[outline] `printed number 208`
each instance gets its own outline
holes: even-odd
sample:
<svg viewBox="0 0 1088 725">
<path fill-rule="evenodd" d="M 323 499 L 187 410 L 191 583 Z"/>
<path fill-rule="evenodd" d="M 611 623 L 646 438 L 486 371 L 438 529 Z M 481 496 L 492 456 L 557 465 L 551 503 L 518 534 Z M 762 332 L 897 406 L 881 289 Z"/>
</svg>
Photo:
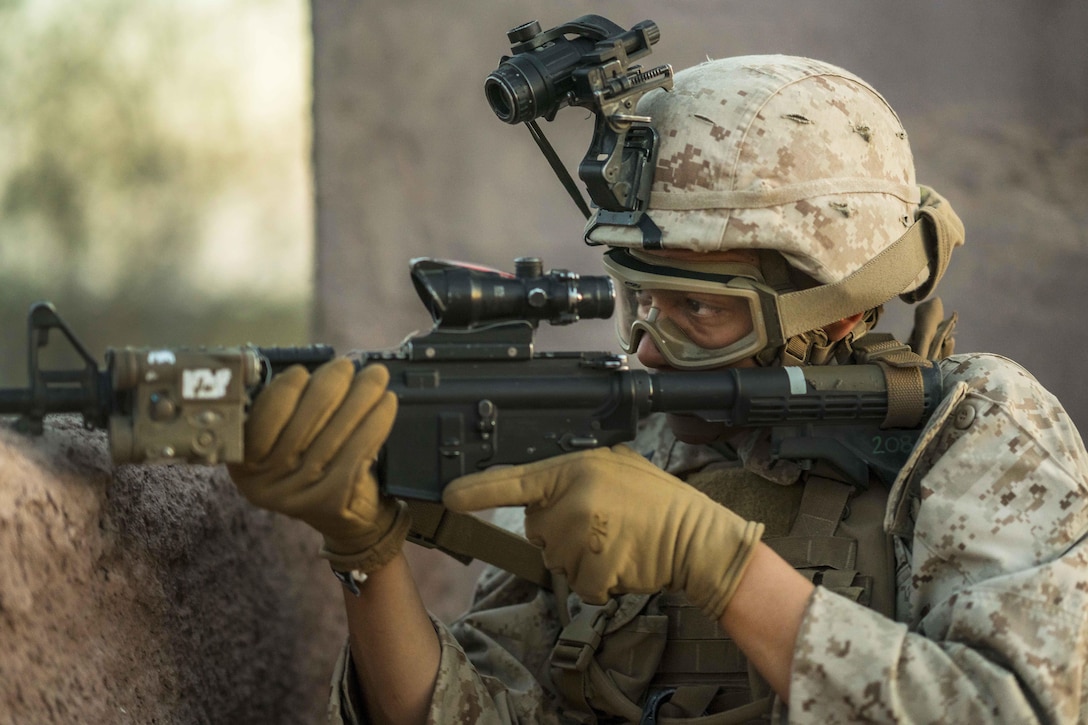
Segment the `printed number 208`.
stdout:
<svg viewBox="0 0 1088 725">
<path fill-rule="evenodd" d="M 914 440 L 908 436 L 885 436 L 880 435 L 872 437 L 871 441 L 872 445 L 872 454 L 876 455 L 899 454 L 909 452 L 912 448 L 914 444 Z"/>
</svg>

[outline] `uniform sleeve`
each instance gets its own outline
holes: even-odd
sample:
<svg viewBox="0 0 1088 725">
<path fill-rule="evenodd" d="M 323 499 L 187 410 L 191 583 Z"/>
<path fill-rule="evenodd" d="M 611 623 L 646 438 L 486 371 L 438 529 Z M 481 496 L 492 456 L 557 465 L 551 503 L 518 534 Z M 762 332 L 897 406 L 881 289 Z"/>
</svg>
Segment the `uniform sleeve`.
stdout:
<svg viewBox="0 0 1088 725">
<path fill-rule="evenodd" d="M 1057 401 L 1023 370 L 997 356 L 966 356 L 950 363 L 949 380 L 968 383 L 968 392 L 924 450 L 910 493 L 913 524 L 910 605 L 900 624 L 819 588 L 809 603 L 795 649 L 789 711 L 791 723 L 899 721 L 923 723 L 952 722 L 1079 722 L 1088 714 L 1088 543 L 1088 461 L 1081 438 Z"/>
<path fill-rule="evenodd" d="M 487 567 L 478 582 L 472 608 L 448 627 L 449 645 L 443 644 L 443 656 L 429 720 L 437 725 L 448 723 L 537 723 L 552 725 L 560 722 L 555 696 L 541 684 L 547 681 L 548 660 L 560 629 L 553 595 L 524 580 L 494 567 Z"/>
<path fill-rule="evenodd" d="M 551 595 L 514 576 L 490 569 L 481 579 L 473 608 L 461 618 L 449 625 L 432 618 L 441 646 L 439 668 L 427 722 L 432 725 L 535 723 L 550 725 L 560 723 L 553 700 L 540 683 L 558 629 Z M 328 721 L 336 725 L 362 725 L 369 722 L 353 669 L 349 649 L 344 647 L 334 673 Z"/>
</svg>

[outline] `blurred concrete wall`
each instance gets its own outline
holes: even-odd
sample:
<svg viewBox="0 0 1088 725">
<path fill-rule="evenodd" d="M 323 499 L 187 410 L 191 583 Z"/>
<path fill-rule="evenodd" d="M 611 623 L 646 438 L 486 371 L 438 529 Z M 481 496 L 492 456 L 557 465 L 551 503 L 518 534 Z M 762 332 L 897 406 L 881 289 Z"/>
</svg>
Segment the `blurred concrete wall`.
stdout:
<svg viewBox="0 0 1088 725">
<path fill-rule="evenodd" d="M 911 135 L 920 181 L 935 187 L 952 201 L 968 227 L 968 245 L 959 252 L 940 291 L 947 307 L 961 313 L 958 351 L 988 350 L 1019 360 L 1062 399 L 1082 428 L 1088 426 L 1088 387 L 1079 383 L 1086 324 L 1081 295 L 1088 245 L 1088 7 L 1082 0 L 935 1 L 824 0 L 820 2 L 689 0 L 672 3 L 611 0 L 593 3 L 465 0 L 454 4 L 413 0 L 313 0 L 317 251 L 315 336 L 341 347 L 377 348 L 397 343 L 408 331 L 429 326 L 407 278 L 407 260 L 415 255 L 454 258 L 510 269 L 515 256 L 539 254 L 547 267 L 568 267 L 587 274 L 599 273 L 598 253 L 580 243 L 583 221 L 524 129 L 497 121 L 483 99 L 482 82 L 508 48 L 505 30 L 533 18 L 548 28 L 591 11 L 627 27 L 647 17 L 658 22 L 663 36 L 650 60 L 683 68 L 708 57 L 777 52 L 817 57 L 846 67 L 872 83 L 895 106 Z M 572 171 L 588 146 L 592 121 L 581 111 L 567 110 L 545 129 Z M 540 339 L 546 347 L 614 348 L 609 323 L 581 323 L 568 330 L 543 330 Z M 909 310 L 891 310 L 891 330 L 906 334 Z"/>
</svg>

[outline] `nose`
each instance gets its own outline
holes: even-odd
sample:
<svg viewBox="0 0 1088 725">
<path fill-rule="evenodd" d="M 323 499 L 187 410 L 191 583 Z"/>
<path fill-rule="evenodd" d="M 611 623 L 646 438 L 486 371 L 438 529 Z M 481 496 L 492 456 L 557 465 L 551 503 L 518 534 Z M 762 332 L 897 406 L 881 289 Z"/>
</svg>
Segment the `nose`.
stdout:
<svg viewBox="0 0 1088 725">
<path fill-rule="evenodd" d="M 670 367 L 669 363 L 660 351 L 650 335 L 643 332 L 640 338 L 638 346 L 636 350 L 636 356 L 640 363 L 648 368 L 654 369 L 658 369 Z"/>
</svg>

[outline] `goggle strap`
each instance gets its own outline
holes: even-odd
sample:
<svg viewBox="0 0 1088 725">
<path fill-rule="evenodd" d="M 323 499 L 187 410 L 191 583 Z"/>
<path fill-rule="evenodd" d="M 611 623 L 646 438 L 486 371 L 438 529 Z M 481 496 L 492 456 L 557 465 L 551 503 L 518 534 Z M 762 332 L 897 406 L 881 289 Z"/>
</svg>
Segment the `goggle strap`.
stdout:
<svg viewBox="0 0 1088 725">
<path fill-rule="evenodd" d="M 778 313 L 784 339 L 816 329 L 882 304 L 888 300 L 888 289 L 905 290 L 929 265 L 929 254 L 927 250 L 925 222 L 920 218 L 895 242 L 849 276 L 835 283 L 780 295 L 777 299 Z"/>
</svg>

